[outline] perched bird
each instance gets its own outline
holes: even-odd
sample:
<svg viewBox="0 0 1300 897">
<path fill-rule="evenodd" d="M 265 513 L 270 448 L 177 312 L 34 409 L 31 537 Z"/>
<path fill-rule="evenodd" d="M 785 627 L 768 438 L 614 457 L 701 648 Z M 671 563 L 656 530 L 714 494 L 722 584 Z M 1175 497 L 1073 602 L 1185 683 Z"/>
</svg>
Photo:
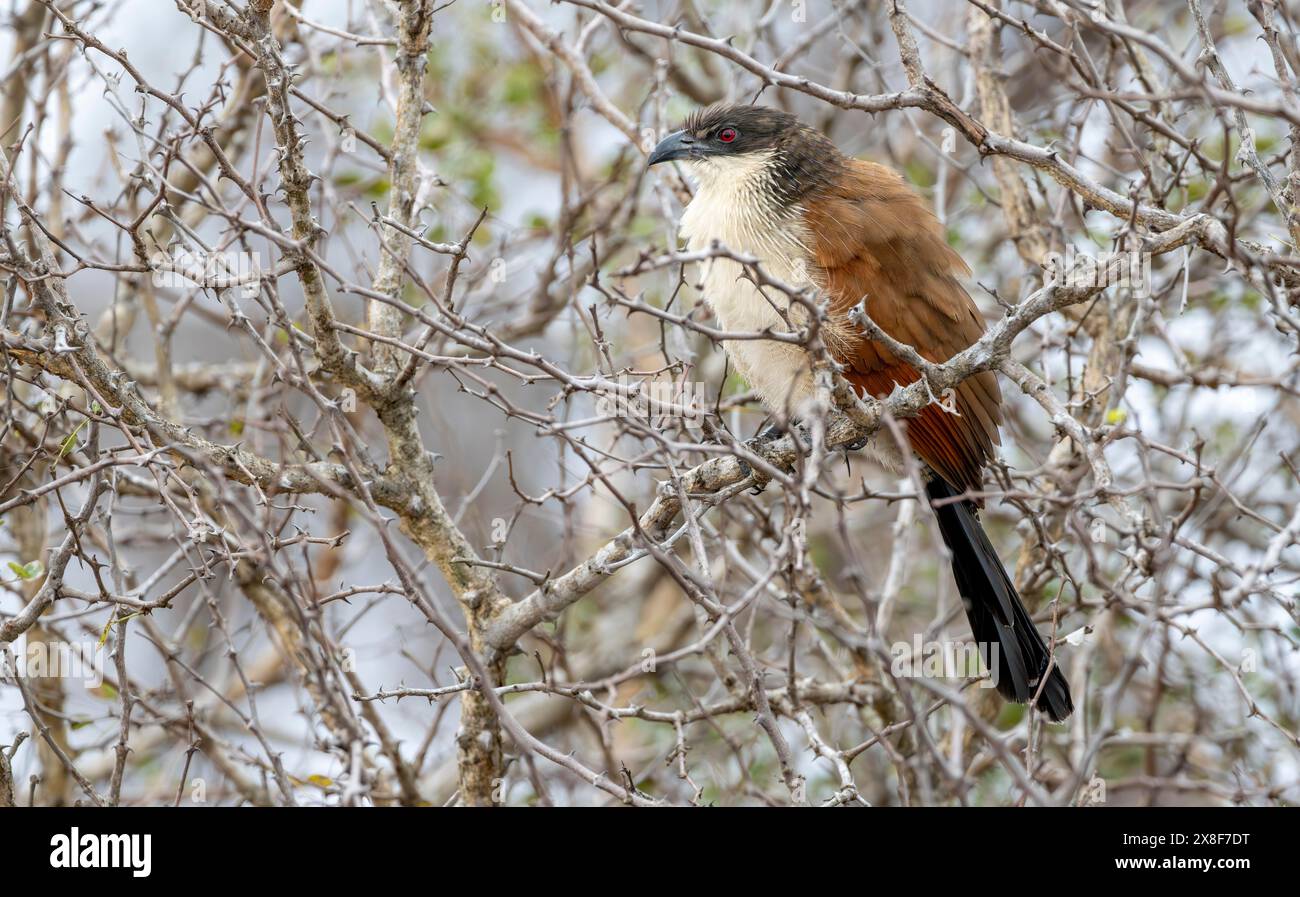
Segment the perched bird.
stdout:
<svg viewBox="0 0 1300 897">
<path fill-rule="evenodd" d="M 732 252 L 756 257 L 767 274 L 793 287 L 812 286 L 828 299 L 828 315 L 822 333 L 826 346 L 859 394 L 880 398 L 920 378 L 914 368 L 865 335 L 850 313 L 859 305 L 886 334 L 933 362 L 942 363 L 980 338 L 983 320 L 958 278 L 970 270 L 945 240 L 942 226 L 917 193 L 893 169 L 845 156 L 824 136 L 787 113 L 760 106 L 726 105 L 699 110 L 659 143 L 648 158 L 648 165 L 679 160 L 698 186 L 682 216 L 681 231 L 691 250 L 709 249 L 715 241 Z M 1068 684 L 1056 665 L 1039 693 L 1039 683 L 1049 664 L 1049 653 L 979 521 L 976 501 L 952 499 L 981 489 L 983 468 L 999 441 L 1001 395 L 994 373 L 982 372 L 961 382 L 945 407 L 934 402 L 904 424 L 908 442 L 925 467 L 927 491 L 952 558 L 954 576 L 982 656 L 1005 699 L 1025 703 L 1038 694 L 1037 709 L 1058 722 L 1073 710 Z M 814 395 L 811 356 L 800 344 L 754 337 L 765 330 L 788 331 L 807 321 L 808 311 L 779 290 L 760 288 L 737 260 L 718 256 L 703 262 L 702 293 L 724 330 L 751 337 L 724 341 L 729 358 L 770 410 L 798 419 Z M 901 470 L 903 460 L 894 438 L 879 432 L 867 446 L 889 469 Z"/>
</svg>

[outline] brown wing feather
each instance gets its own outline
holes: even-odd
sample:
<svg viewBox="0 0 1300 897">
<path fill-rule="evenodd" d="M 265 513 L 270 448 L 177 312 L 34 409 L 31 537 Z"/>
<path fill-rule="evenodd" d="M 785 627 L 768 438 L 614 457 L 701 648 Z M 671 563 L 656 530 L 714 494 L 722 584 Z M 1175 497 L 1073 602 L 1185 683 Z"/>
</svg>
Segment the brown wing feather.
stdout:
<svg viewBox="0 0 1300 897">
<path fill-rule="evenodd" d="M 977 340 L 985 329 L 977 309 L 956 276 L 970 271 L 958 254 L 945 243 L 942 226 L 920 198 L 893 170 L 870 162 L 848 159 L 842 179 L 807 200 L 804 215 L 820 280 L 832 298 L 831 352 L 849 369 L 846 375 L 860 392 L 880 397 L 919 379 L 915 369 L 865 337 L 847 321 L 848 312 L 865 297 L 868 315 L 892 338 L 916 348 L 925 359 L 942 363 Z M 956 389 L 957 416 L 932 405 L 905 423 L 908 438 L 917 454 L 954 487 L 980 489 L 983 467 L 999 440 L 1001 394 L 994 374 L 987 371 L 965 381 Z"/>
</svg>

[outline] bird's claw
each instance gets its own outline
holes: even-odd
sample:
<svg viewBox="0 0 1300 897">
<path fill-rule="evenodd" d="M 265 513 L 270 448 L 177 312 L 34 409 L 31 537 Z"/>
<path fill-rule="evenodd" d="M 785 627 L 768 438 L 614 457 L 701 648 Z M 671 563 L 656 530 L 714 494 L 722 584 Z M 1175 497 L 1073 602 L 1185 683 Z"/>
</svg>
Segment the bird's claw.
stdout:
<svg viewBox="0 0 1300 897">
<path fill-rule="evenodd" d="M 752 479 L 754 484 L 749 491 L 751 495 L 759 495 L 765 490 L 766 482 L 766 477 L 760 477 L 749 462 L 742 458 L 736 458 L 739 464 L 745 479 Z"/>
</svg>

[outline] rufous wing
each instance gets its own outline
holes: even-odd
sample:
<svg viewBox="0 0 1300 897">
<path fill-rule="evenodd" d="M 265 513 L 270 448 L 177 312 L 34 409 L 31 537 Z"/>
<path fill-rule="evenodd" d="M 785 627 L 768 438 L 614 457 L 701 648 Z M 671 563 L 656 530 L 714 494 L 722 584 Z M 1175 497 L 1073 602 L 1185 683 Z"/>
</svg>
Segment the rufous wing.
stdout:
<svg viewBox="0 0 1300 897">
<path fill-rule="evenodd" d="M 848 320 L 849 311 L 865 299 L 866 312 L 878 326 L 897 341 L 914 347 L 922 357 L 939 364 L 977 341 L 985 329 L 977 309 L 957 277 L 970 271 L 960 257 L 945 241 L 942 226 L 915 191 L 895 171 L 875 163 L 849 159 L 843 176 L 805 201 L 804 219 L 819 280 L 830 296 L 832 325 L 828 345 L 858 391 L 879 398 L 918 379 L 918 371 L 860 333 Z M 993 372 L 983 372 L 967 379 L 956 388 L 955 415 L 933 404 L 905 423 L 907 436 L 916 454 L 955 488 L 980 490 L 983 467 L 999 440 L 1001 394 Z"/>
</svg>

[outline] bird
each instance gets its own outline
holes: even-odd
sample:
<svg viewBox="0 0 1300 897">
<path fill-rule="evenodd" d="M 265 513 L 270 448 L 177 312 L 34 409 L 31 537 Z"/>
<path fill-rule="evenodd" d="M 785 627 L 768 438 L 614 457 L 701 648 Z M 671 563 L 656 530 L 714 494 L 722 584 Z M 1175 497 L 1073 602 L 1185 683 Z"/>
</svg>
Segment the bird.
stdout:
<svg viewBox="0 0 1300 897">
<path fill-rule="evenodd" d="M 808 413 L 815 394 L 813 356 L 802 343 L 761 336 L 792 331 L 810 321 L 809 308 L 747 274 L 743 257 L 755 258 L 767 276 L 796 289 L 812 288 L 826 302 L 821 334 L 826 349 L 859 396 L 879 399 L 920 379 L 917 369 L 865 333 L 860 308 L 882 332 L 932 363 L 943 363 L 978 340 L 985 331 L 982 316 L 960 280 L 971 271 L 945 238 L 944 229 L 921 195 L 889 166 L 844 155 L 831 140 L 790 113 L 761 105 L 719 104 L 696 110 L 651 150 L 646 167 L 678 161 L 696 187 L 680 218 L 680 233 L 689 251 L 700 252 L 702 296 L 726 334 L 743 334 L 746 338 L 722 339 L 729 360 L 778 420 L 797 420 Z M 979 520 L 984 469 L 1000 443 L 1001 395 L 995 373 L 986 370 L 964 380 L 942 402 L 934 401 L 902 424 L 910 450 L 921 460 L 926 493 L 951 556 L 952 572 L 985 667 L 1005 700 L 1034 705 L 1055 723 L 1074 711 L 1067 680 L 1030 616 Z M 888 469 L 902 471 L 905 459 L 895 437 L 879 431 L 862 445 Z"/>
</svg>

